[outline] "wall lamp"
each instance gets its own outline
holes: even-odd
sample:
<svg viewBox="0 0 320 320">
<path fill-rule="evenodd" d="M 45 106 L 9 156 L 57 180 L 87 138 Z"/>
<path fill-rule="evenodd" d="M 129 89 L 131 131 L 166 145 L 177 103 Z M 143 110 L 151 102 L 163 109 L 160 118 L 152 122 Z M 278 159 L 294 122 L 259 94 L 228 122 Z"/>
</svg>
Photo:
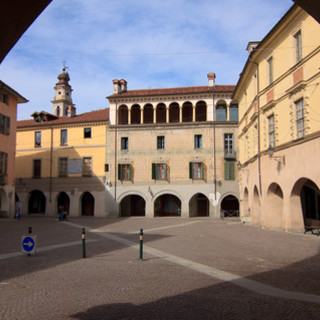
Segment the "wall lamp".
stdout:
<svg viewBox="0 0 320 320">
<path fill-rule="evenodd" d="M 285 156 L 273 156 L 274 151 L 274 147 L 271 145 L 270 144 L 267 150 L 267 151 L 269 158 L 271 158 L 275 160 L 279 163 L 283 163 L 281 164 L 285 165 Z"/>
<path fill-rule="evenodd" d="M 240 161 L 239 162 L 238 160 L 237 165 L 238 170 L 240 170 L 244 172 L 248 172 L 250 170 L 246 169 L 242 169 L 242 165 Z"/>
</svg>

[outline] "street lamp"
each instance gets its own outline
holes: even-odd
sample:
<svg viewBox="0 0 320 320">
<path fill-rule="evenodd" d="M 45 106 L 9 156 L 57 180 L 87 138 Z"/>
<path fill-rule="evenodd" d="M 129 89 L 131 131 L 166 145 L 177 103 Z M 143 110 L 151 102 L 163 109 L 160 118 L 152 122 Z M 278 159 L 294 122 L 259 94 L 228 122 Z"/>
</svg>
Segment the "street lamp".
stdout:
<svg viewBox="0 0 320 320">
<path fill-rule="evenodd" d="M 271 158 L 275 160 L 279 163 L 283 163 L 281 164 L 285 165 L 285 156 L 273 156 L 274 151 L 274 147 L 271 145 L 270 144 L 267 150 L 267 151 L 269 158 Z"/>
</svg>

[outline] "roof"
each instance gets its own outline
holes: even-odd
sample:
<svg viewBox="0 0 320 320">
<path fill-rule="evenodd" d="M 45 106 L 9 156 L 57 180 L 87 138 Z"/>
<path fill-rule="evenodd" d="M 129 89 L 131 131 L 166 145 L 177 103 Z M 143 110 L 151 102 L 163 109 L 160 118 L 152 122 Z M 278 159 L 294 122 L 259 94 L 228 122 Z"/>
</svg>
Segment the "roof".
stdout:
<svg viewBox="0 0 320 320">
<path fill-rule="evenodd" d="M 21 95 L 9 86 L 2 81 L 0 79 L 0 89 L 4 90 L 6 93 L 16 98 L 17 102 L 20 103 L 25 103 L 29 101 Z"/>
<path fill-rule="evenodd" d="M 106 98 L 111 99 L 116 99 L 126 97 L 143 97 L 150 96 L 173 95 L 185 94 L 206 93 L 226 93 L 224 92 L 232 93 L 236 85 L 216 85 L 214 86 L 194 86 L 186 87 L 166 88 L 146 89 L 130 90 L 117 94 L 111 95 Z"/>
<path fill-rule="evenodd" d="M 108 121 L 109 119 L 109 108 L 105 108 L 107 109 L 103 109 L 84 113 L 71 117 L 66 116 L 60 117 L 58 119 L 45 122 L 37 122 L 36 123 L 34 119 L 27 120 L 23 120 L 17 121 L 17 128 L 25 128 L 37 126 L 36 127 L 42 126 L 43 127 L 48 127 L 58 125 L 65 125 L 79 123 L 93 122 L 104 121 Z"/>
</svg>

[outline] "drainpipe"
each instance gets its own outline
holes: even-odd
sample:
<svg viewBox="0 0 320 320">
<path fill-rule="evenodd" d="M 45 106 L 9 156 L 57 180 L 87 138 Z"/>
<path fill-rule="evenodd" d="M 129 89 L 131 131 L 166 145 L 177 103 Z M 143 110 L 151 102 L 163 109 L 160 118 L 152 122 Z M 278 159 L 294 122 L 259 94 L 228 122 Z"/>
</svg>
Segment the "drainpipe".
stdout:
<svg viewBox="0 0 320 320">
<path fill-rule="evenodd" d="M 49 182 L 49 201 L 51 204 L 52 200 L 52 175 L 53 157 L 53 129 L 51 126 L 51 133 L 50 150 L 50 165 Z"/>
<path fill-rule="evenodd" d="M 117 101 L 116 103 L 116 112 L 115 135 L 115 155 L 114 162 L 115 169 L 114 171 L 115 173 L 114 180 L 115 178 L 114 187 L 115 188 L 114 193 L 115 200 L 117 203 L 117 134 L 118 118 Z"/>
</svg>

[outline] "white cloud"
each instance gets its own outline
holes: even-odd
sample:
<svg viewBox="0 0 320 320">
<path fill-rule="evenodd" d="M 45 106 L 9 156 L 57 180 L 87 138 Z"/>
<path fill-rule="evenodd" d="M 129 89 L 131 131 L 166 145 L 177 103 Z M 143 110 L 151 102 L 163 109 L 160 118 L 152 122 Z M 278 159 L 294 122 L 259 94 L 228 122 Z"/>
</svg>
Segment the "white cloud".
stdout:
<svg viewBox="0 0 320 320">
<path fill-rule="evenodd" d="M 247 42 L 251 40 L 261 40 L 292 4 L 292 0 L 247 0 L 244 7 L 244 1 L 236 0 L 213 1 L 209 0 L 129 0 L 115 1 L 93 0 L 54 0 L 33 24 L 6 58 L 0 66 L 1 79 L 31 101 L 19 107 L 19 119 L 28 118 L 33 111 L 43 109 L 51 112 L 51 103 L 54 93 L 53 88 L 62 69 L 62 60 L 68 64 L 73 90 L 73 99 L 78 113 L 108 106 L 106 96 L 112 93 L 112 78 L 125 78 L 128 82 L 129 89 L 195 85 L 207 85 L 206 73 L 213 71 L 217 73 L 217 84 L 235 84 L 247 57 L 245 50 Z M 198 52 L 213 52 L 209 54 L 144 55 L 129 55 L 139 53 L 144 54 Z"/>
</svg>

